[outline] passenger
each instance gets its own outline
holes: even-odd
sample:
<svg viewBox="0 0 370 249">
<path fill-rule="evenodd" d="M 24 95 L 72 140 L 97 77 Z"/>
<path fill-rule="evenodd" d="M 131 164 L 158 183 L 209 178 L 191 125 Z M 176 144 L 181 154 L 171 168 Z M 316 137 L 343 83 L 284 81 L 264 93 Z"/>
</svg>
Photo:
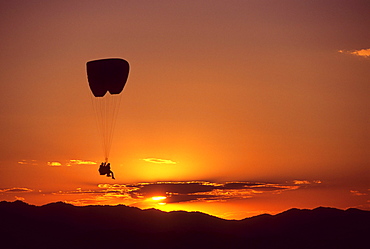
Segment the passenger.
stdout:
<svg viewBox="0 0 370 249">
<path fill-rule="evenodd" d="M 107 177 L 112 177 L 112 179 L 116 179 L 114 177 L 114 173 L 113 173 L 110 168 L 110 164 L 109 162 L 106 166 Z"/>
<path fill-rule="evenodd" d="M 107 169 L 106 164 L 105 162 L 102 162 L 100 166 L 98 172 L 99 170 L 100 175 L 103 175 L 107 174 L 107 170 L 105 169 Z"/>
<path fill-rule="evenodd" d="M 116 179 L 114 178 L 114 174 L 111 170 L 110 167 L 110 163 L 102 162 L 100 166 L 98 172 L 99 170 L 100 175 L 107 175 L 107 177 L 112 177 L 112 179 Z"/>
</svg>

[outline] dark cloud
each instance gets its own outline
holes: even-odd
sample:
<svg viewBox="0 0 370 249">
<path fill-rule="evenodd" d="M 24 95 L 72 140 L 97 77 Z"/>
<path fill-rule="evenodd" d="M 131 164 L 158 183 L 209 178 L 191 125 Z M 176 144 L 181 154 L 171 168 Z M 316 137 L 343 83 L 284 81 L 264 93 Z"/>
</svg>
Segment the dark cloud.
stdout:
<svg viewBox="0 0 370 249">
<path fill-rule="evenodd" d="M 202 183 L 194 182 L 190 182 L 174 183 L 168 182 L 166 183 L 155 183 L 139 186 L 141 185 L 136 185 L 139 189 L 132 192 L 138 192 L 142 194 L 143 195 L 161 195 L 173 193 L 180 194 L 189 194 L 203 192 L 207 192 L 212 191 L 216 187 L 212 185 L 203 185 Z"/>
<path fill-rule="evenodd" d="M 242 189 L 250 187 L 263 185 L 266 183 L 262 183 L 246 182 L 233 182 L 229 183 L 225 183 L 223 186 L 224 189 Z"/>
<path fill-rule="evenodd" d="M 295 185 L 294 183 L 289 184 L 250 182 L 236 182 L 216 183 L 204 181 L 191 181 L 187 182 L 167 182 L 147 183 L 143 183 L 128 185 L 126 185 L 134 190 L 128 192 L 132 198 L 149 198 L 153 196 L 166 196 L 167 198 L 165 202 L 169 203 L 173 203 L 195 201 L 201 200 L 202 201 L 213 201 L 231 199 L 250 198 L 257 194 L 261 194 L 265 192 L 279 192 L 298 189 L 300 186 Z"/>
<path fill-rule="evenodd" d="M 208 195 L 174 195 L 167 197 L 167 198 L 165 202 L 168 203 L 173 203 L 188 202 L 202 200 L 209 200 L 213 198 L 216 198 L 216 196 Z"/>
<path fill-rule="evenodd" d="M 287 189 L 292 189 L 292 187 L 282 186 L 262 186 L 260 187 L 252 187 L 251 189 L 259 191 L 277 191 Z"/>
<path fill-rule="evenodd" d="M 74 204 L 82 205 L 102 203 L 135 203 L 135 205 L 145 201 L 161 203 L 177 203 L 203 201 L 225 201 L 230 200 L 252 198 L 258 195 L 262 195 L 265 193 L 280 193 L 284 191 L 294 190 L 314 184 L 320 184 L 322 181 L 304 181 L 300 181 L 298 185 L 296 180 L 289 183 L 273 183 L 251 182 L 233 182 L 219 183 L 204 181 L 163 182 L 124 184 L 99 184 L 98 189 L 86 190 L 79 189 L 65 192 L 60 191 L 53 194 L 60 195 L 70 195 L 72 194 L 85 196 L 83 199 L 75 200 Z M 156 199 L 152 197 L 165 197 L 162 199 Z"/>
</svg>

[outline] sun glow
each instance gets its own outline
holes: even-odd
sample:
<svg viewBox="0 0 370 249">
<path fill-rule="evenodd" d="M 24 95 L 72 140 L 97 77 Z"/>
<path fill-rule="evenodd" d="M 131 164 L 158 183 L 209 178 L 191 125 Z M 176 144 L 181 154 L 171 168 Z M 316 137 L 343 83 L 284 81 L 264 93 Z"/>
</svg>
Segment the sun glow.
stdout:
<svg viewBox="0 0 370 249">
<path fill-rule="evenodd" d="M 150 198 L 153 199 L 151 200 L 158 201 L 164 200 L 168 197 L 160 196 L 155 196 Z"/>
</svg>

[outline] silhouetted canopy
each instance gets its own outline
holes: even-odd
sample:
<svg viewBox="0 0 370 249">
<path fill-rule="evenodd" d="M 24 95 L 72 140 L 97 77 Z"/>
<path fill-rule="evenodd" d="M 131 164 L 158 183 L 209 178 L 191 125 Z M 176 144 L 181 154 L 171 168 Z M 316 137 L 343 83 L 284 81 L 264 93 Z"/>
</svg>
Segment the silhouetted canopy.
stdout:
<svg viewBox="0 0 370 249">
<path fill-rule="evenodd" d="M 128 77 L 129 71 L 129 63 L 123 59 L 115 58 L 111 58 L 109 59 L 103 59 L 91 61 L 87 62 L 87 73 L 89 85 L 92 92 L 95 97 L 102 97 L 108 92 L 111 94 L 117 94 L 121 93 L 126 83 Z"/>
<path fill-rule="evenodd" d="M 92 103 L 96 117 L 99 132 L 102 139 L 102 143 L 104 151 L 105 162 L 108 162 L 109 154 L 110 154 L 113 137 L 114 129 L 122 96 L 121 93 L 126 83 L 129 72 L 129 63 L 125 60 L 118 58 L 109 58 L 107 59 L 102 59 L 90 61 L 86 63 L 87 75 L 90 89 L 93 95 L 91 95 Z"/>
</svg>

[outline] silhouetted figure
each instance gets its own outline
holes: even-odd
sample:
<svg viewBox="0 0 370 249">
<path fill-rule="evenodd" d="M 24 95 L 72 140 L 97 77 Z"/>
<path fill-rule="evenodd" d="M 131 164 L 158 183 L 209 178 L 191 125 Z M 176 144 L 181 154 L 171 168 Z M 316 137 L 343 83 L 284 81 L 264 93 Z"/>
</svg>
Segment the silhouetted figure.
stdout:
<svg viewBox="0 0 370 249">
<path fill-rule="evenodd" d="M 105 175 L 106 173 L 106 165 L 105 164 L 107 163 L 103 162 L 100 164 L 99 170 L 98 170 L 100 174 L 101 175 Z"/>
<path fill-rule="evenodd" d="M 110 163 L 106 164 L 105 162 L 102 162 L 100 166 L 98 172 L 99 170 L 100 175 L 107 175 L 107 177 L 112 177 L 112 179 L 116 179 L 114 178 L 114 174 L 111 170 L 110 167 Z"/>
<path fill-rule="evenodd" d="M 107 170 L 107 177 L 112 177 L 112 179 L 116 179 L 114 177 L 114 173 L 113 173 L 110 168 L 110 164 L 109 162 L 106 166 Z"/>
</svg>

